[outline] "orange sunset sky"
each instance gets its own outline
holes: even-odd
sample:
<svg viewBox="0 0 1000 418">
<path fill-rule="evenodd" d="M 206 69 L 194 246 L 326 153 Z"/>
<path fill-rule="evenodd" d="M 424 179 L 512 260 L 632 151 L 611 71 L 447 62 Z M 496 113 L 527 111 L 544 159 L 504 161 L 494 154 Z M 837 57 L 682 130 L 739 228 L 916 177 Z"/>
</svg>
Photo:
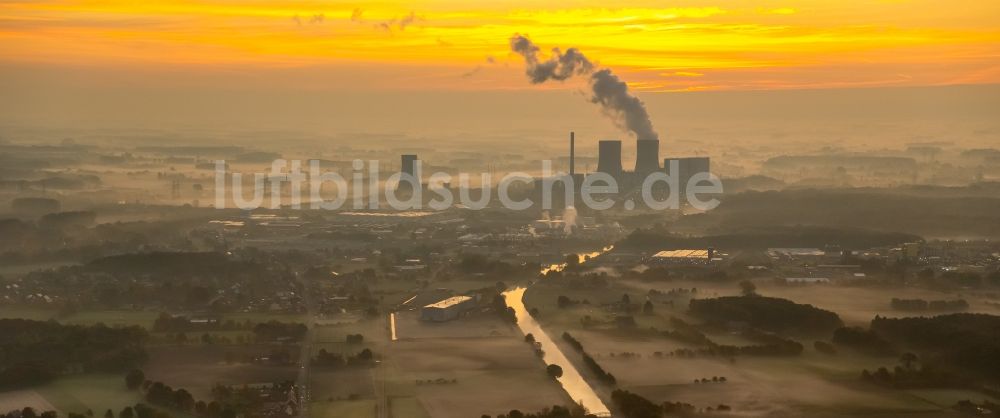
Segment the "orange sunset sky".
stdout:
<svg viewBox="0 0 1000 418">
<path fill-rule="evenodd" d="M 732 140 L 777 143 L 775 138 L 816 142 L 820 132 L 832 143 L 884 144 L 937 135 L 971 143 L 989 142 L 981 132 L 994 132 L 1000 89 L 1000 0 L 795 0 L 633 1 L 439 0 L 426 2 L 291 0 L 0 0 L 0 129 L 0 139 L 26 140 L 40 129 L 66 129 L 36 136 L 38 140 L 80 135 L 85 130 L 149 130 L 177 134 L 187 129 L 215 133 L 280 131 L 357 138 L 359 134 L 376 133 L 411 138 L 493 139 L 493 143 L 546 145 L 561 149 L 566 130 L 576 130 L 587 147 L 597 138 L 629 138 L 587 95 L 585 77 L 540 84 L 528 83 L 523 57 L 510 52 L 509 40 L 515 33 L 529 36 L 546 60 L 552 48 L 578 48 L 592 61 L 618 75 L 646 105 L 655 128 L 676 147 L 689 137 L 692 147 Z"/>
<path fill-rule="evenodd" d="M 720 0 L 709 2 L 673 1 L 455 1 L 399 2 L 391 0 L 353 2 L 252 0 L 7 0 L 0 3 L 0 65 L 28 68 L 64 68 L 173 71 L 222 75 L 211 83 L 231 83 L 226 71 L 247 73 L 292 70 L 298 76 L 269 81 L 280 84 L 310 84 L 333 88 L 410 89 L 415 88 L 474 90 L 534 88 L 524 82 L 519 58 L 508 52 L 507 39 L 514 33 L 527 34 L 544 49 L 575 46 L 602 65 L 614 68 L 637 91 L 733 90 L 939 85 L 1000 82 L 1000 2 L 979 0 L 771 1 Z M 310 68 L 327 69 L 337 77 L 311 76 Z"/>
</svg>

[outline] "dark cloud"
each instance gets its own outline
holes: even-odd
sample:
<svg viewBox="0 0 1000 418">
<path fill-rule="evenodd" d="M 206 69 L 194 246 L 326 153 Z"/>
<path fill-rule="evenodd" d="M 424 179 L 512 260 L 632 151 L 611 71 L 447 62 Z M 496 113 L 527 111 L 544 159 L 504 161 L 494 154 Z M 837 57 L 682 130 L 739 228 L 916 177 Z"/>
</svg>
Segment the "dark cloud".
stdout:
<svg viewBox="0 0 1000 418">
<path fill-rule="evenodd" d="M 304 17 L 297 14 L 292 17 L 292 20 L 296 22 L 300 26 L 307 23 L 310 24 L 316 24 L 323 23 L 325 19 L 325 14 L 319 13 Z"/>
<path fill-rule="evenodd" d="M 414 11 L 410 11 L 410 13 L 404 16 L 391 19 L 386 21 L 370 23 L 373 28 L 389 32 L 396 30 L 402 31 L 416 22 L 423 20 L 420 16 L 416 15 Z M 368 24 L 368 22 L 364 20 L 363 15 L 364 11 L 359 8 L 355 8 L 352 12 L 350 19 L 353 22 L 363 24 Z"/>
</svg>

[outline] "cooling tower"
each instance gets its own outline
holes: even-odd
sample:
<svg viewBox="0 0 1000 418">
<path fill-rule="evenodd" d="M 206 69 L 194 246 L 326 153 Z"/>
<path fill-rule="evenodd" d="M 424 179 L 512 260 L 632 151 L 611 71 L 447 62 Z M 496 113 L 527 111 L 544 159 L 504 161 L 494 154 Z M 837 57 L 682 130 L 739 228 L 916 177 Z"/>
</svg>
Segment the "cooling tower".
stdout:
<svg viewBox="0 0 1000 418">
<path fill-rule="evenodd" d="M 621 153 L 621 141 L 615 140 L 603 140 L 599 142 L 599 150 L 597 171 L 616 176 L 622 174 Z"/>
<path fill-rule="evenodd" d="M 658 156 L 659 144 L 658 140 L 641 139 L 637 141 L 636 157 L 635 172 L 645 174 L 651 173 L 659 170 L 659 160 Z"/>
</svg>

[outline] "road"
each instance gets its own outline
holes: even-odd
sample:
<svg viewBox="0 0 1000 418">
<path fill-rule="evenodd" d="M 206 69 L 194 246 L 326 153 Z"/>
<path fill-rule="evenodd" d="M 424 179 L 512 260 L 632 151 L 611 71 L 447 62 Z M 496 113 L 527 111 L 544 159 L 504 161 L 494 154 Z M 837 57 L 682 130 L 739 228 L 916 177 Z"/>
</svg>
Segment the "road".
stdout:
<svg viewBox="0 0 1000 418">
<path fill-rule="evenodd" d="M 372 370 L 372 376 L 374 388 L 374 392 L 377 403 L 376 409 L 378 418 L 389 418 L 389 406 L 388 397 L 386 392 L 385 377 L 387 367 L 386 358 L 390 349 L 388 345 L 394 343 L 391 327 L 391 314 L 382 317 L 383 325 L 387 328 L 390 335 L 390 339 L 383 354 L 383 359 Z"/>
<path fill-rule="evenodd" d="M 317 322 L 316 319 L 318 312 L 307 283 L 296 271 L 295 276 L 301 286 L 301 290 L 303 302 L 306 308 L 307 318 L 307 333 L 301 344 L 301 352 L 299 358 L 300 369 L 298 373 L 296 385 L 299 398 L 299 418 L 309 418 L 309 403 L 311 399 L 310 386 L 309 388 L 310 378 L 311 356 L 313 344 L 315 343 Z"/>
</svg>

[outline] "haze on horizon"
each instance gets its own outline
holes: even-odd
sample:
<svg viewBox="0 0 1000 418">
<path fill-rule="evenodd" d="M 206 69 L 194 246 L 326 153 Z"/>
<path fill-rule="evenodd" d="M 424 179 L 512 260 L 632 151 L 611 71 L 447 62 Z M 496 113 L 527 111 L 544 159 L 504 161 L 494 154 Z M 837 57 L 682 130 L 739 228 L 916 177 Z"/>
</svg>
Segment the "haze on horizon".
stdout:
<svg viewBox="0 0 1000 418">
<path fill-rule="evenodd" d="M 823 125 L 822 135 L 851 143 L 893 146 L 937 135 L 972 146 L 988 145 L 997 128 L 990 111 L 998 105 L 1000 30 L 995 23 L 1000 7 L 994 2 L 874 1 L 767 1 L 752 5 L 734 0 L 616 3 L 614 8 L 592 1 L 556 5 L 548 2 L 406 2 L 146 1 L 8 1 L 0 5 L 0 91 L 6 99 L 0 106 L 0 124 L 9 140 L 45 128 L 66 136 L 95 129 L 217 132 L 276 131 L 308 136 L 373 134 L 419 137 L 482 138 L 550 137 L 561 147 L 563 132 L 574 128 L 589 138 L 627 137 L 585 100 L 579 80 L 533 86 L 525 80 L 522 59 L 509 51 L 508 38 L 516 33 L 529 35 L 547 57 L 551 48 L 577 47 L 600 66 L 613 69 L 648 106 L 653 123 L 665 133 L 665 140 L 694 139 L 798 137 Z"/>
</svg>

